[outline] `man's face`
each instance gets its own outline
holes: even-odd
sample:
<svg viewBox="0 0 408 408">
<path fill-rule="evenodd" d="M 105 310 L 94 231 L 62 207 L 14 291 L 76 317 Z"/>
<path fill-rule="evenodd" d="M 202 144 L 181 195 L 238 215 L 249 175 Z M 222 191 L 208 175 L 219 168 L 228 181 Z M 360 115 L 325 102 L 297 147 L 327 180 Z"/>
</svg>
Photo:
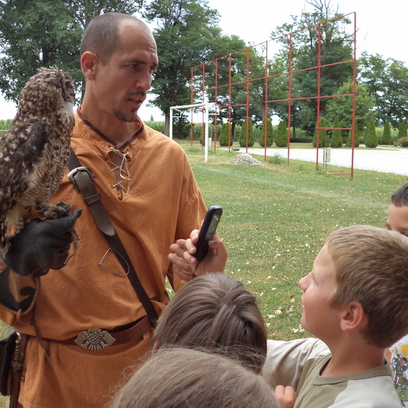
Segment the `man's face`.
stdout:
<svg viewBox="0 0 408 408">
<path fill-rule="evenodd" d="M 152 76 L 158 64 L 157 50 L 155 41 L 149 29 L 145 26 L 141 24 L 132 24 L 126 23 L 121 26 L 119 31 L 122 41 L 122 47 L 117 51 L 113 53 L 108 63 L 104 65 L 99 61 L 95 78 L 94 87 L 94 94 L 96 102 L 101 110 L 115 115 L 116 118 L 125 122 L 132 122 L 136 120 L 138 110 L 146 98 L 146 92 L 151 88 Z"/>
<path fill-rule="evenodd" d="M 388 216 L 386 224 L 387 228 L 391 230 L 396 231 L 404 235 L 408 236 L 408 206 L 405 205 L 401 206 L 397 206 L 392 203 L 389 209 Z"/>
<path fill-rule="evenodd" d="M 334 263 L 325 245 L 322 249 L 314 261 L 312 272 L 302 278 L 299 282 L 299 286 L 303 290 L 302 303 L 302 315 L 301 322 L 304 329 L 326 342 L 330 341 L 330 338 L 335 337 L 340 326 L 339 321 L 336 316 L 340 316 L 338 309 L 334 308 L 330 303 L 330 299 L 336 288 L 336 282 L 334 272 Z"/>
</svg>

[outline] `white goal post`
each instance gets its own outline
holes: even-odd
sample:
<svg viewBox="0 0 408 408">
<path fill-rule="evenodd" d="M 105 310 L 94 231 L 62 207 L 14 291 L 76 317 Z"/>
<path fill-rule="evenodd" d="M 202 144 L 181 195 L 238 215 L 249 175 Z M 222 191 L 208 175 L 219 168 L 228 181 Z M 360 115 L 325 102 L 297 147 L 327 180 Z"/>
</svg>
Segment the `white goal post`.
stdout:
<svg viewBox="0 0 408 408">
<path fill-rule="evenodd" d="M 170 108 L 170 122 L 169 137 L 173 140 L 173 111 L 176 110 L 189 109 L 203 107 L 205 112 L 204 119 L 204 123 L 205 131 L 204 140 L 205 162 L 206 164 L 208 161 L 208 147 L 209 149 L 208 143 L 209 139 L 208 137 L 209 131 L 208 127 L 209 121 L 209 108 L 215 105 L 207 102 L 203 103 L 193 104 L 190 105 L 176 106 Z"/>
</svg>

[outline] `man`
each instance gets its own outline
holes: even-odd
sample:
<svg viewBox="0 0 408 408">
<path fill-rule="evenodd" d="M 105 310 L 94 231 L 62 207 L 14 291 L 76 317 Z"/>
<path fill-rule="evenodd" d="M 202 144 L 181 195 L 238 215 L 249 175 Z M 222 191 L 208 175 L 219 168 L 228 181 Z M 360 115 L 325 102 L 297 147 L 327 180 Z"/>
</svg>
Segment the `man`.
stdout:
<svg viewBox="0 0 408 408">
<path fill-rule="evenodd" d="M 82 165 L 90 169 L 101 200 L 146 292 L 159 315 L 169 300 L 165 286 L 166 276 L 176 291 L 184 283 L 173 273 L 167 259 L 168 247 L 177 239 L 188 235 L 192 229 L 198 228 L 205 214 L 206 208 L 186 156 L 181 148 L 173 141 L 143 124 L 138 115 L 138 110 L 146 98 L 158 60 L 155 40 L 149 28 L 137 18 L 115 13 L 108 13 L 95 18 L 87 27 L 81 45 L 81 65 L 86 81 L 86 89 L 82 105 L 75 114 L 76 123 L 72 136 L 71 146 Z M 53 202 L 63 201 L 72 206 L 73 210 L 82 208 L 82 214 L 75 226 L 80 241 L 75 254 L 61 270 L 52 270 L 41 278 L 41 290 L 38 295 L 33 314 L 35 325 L 24 325 L 9 312 L 2 310 L 0 317 L 18 331 L 29 335 L 26 351 L 24 379 L 21 383 L 19 402 L 24 408 L 56 408 L 100 407 L 105 405 L 113 391 L 126 380 L 124 373 L 127 368 L 138 364 L 148 348 L 152 329 L 146 323 L 146 313 L 128 278 L 129 268 L 123 267 L 98 227 L 82 197 L 65 175 Z M 91 329 L 102 329 L 98 333 L 105 337 L 107 331 L 117 343 L 109 346 L 103 341 L 96 347 L 89 347 L 87 339 Z M 131 340 L 123 341 L 123 332 L 136 329 L 138 335 Z"/>
</svg>

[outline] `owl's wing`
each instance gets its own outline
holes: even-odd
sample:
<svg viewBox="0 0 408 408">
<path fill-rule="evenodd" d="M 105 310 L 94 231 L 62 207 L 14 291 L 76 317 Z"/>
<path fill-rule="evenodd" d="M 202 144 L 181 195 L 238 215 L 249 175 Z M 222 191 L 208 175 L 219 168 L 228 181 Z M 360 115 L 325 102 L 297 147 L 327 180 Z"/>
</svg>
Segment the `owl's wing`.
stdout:
<svg viewBox="0 0 408 408">
<path fill-rule="evenodd" d="M 7 227 L 5 224 L 7 212 L 15 206 L 18 199 L 28 186 L 28 177 L 33 170 L 34 166 L 42 160 L 45 143 L 46 145 L 49 126 L 46 122 L 36 119 L 31 119 L 27 121 L 16 123 L 4 136 L 0 138 L 0 240 L 3 240 Z"/>
</svg>

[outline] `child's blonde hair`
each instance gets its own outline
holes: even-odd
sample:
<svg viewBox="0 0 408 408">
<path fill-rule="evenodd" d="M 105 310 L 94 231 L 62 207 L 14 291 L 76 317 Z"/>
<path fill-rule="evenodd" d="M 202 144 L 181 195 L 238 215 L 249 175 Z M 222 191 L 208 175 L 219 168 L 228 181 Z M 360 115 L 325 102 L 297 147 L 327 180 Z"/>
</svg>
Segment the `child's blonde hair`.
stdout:
<svg viewBox="0 0 408 408">
<path fill-rule="evenodd" d="M 344 305 L 351 301 L 355 301 L 360 303 L 368 317 L 368 325 L 364 333 L 368 344 L 372 344 L 381 348 L 389 347 L 408 332 L 408 238 L 397 232 L 371 226 L 356 225 L 339 229 L 331 233 L 326 242 L 327 249 L 333 260 L 337 283 L 337 287 L 332 299 L 333 305 Z"/>
</svg>

